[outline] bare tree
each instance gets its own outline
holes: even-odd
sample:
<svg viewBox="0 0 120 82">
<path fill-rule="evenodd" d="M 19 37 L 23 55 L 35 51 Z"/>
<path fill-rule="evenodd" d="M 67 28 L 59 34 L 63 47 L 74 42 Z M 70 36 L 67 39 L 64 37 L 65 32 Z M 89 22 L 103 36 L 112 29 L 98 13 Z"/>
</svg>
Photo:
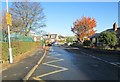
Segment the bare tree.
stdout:
<svg viewBox="0 0 120 82">
<path fill-rule="evenodd" d="M 14 30 L 18 30 L 18 32 L 20 32 L 27 36 L 30 31 L 32 30 L 33 31 L 37 31 L 35 32 L 40 31 L 38 30 L 42 27 L 43 27 L 47 26 L 45 24 L 45 16 L 43 12 L 43 8 L 42 8 L 40 3 L 36 2 L 13 2 L 11 7 L 10 10 L 11 15 L 12 13 L 13 23 L 13 27 L 17 28 Z"/>
<path fill-rule="evenodd" d="M 7 28 L 6 17 L 5 10 L 2 10 L 2 18 L 1 16 L 2 22 L 2 30 L 7 36 Z"/>
<path fill-rule="evenodd" d="M 6 11 L 4 10 L 2 10 L 2 18 L 1 16 L 2 22 L 2 31 L 7 35 L 8 30 L 7 32 L 7 26 L 6 15 Z M 10 26 L 10 31 L 12 34 L 15 30 L 16 29 L 12 26 Z M 14 21 L 13 24 L 14 26 Z"/>
</svg>

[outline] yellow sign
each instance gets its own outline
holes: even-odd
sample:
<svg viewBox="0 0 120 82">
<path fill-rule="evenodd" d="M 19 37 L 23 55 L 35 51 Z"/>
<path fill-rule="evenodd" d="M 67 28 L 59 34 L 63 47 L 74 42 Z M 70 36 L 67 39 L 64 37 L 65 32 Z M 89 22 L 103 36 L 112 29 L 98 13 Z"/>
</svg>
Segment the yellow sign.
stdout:
<svg viewBox="0 0 120 82">
<path fill-rule="evenodd" d="M 7 24 L 12 26 L 12 19 L 11 14 L 7 12 L 6 15 L 6 20 Z"/>
</svg>

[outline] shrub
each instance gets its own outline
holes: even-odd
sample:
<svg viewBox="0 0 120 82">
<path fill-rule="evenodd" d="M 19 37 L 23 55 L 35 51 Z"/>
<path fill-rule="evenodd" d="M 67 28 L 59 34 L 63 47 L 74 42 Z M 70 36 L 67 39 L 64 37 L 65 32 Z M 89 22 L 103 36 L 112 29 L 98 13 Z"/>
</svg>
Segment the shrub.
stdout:
<svg viewBox="0 0 120 82">
<path fill-rule="evenodd" d="M 83 46 L 91 46 L 91 41 L 87 40 L 86 39 L 83 43 Z"/>
<path fill-rule="evenodd" d="M 114 32 L 102 32 L 98 38 L 100 42 L 101 42 L 105 45 L 108 46 L 112 47 L 111 48 L 117 44 L 117 40 L 116 33 Z"/>
<path fill-rule="evenodd" d="M 39 42 L 12 42 L 11 46 L 12 44 L 12 53 L 13 57 L 17 56 L 24 53 L 28 51 L 30 51 L 38 47 L 38 45 L 39 47 L 41 43 Z M 3 42 L 2 45 L 2 59 L 3 61 L 7 61 L 9 58 L 8 47 L 8 43 L 7 42 Z"/>
</svg>

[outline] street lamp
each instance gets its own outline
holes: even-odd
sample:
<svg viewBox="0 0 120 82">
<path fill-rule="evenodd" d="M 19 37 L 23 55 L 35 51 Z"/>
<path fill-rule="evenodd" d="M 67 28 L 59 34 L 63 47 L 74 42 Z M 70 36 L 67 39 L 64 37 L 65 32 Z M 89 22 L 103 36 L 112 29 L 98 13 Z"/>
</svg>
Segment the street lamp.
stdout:
<svg viewBox="0 0 120 82">
<path fill-rule="evenodd" d="M 11 23 L 12 19 L 11 21 L 11 15 L 9 14 L 8 7 L 8 0 L 6 0 L 7 11 L 6 14 L 7 23 L 8 31 L 8 44 L 9 56 L 9 63 L 13 63 L 12 52 L 11 44 L 10 37 L 10 25 L 13 25 Z"/>
</svg>

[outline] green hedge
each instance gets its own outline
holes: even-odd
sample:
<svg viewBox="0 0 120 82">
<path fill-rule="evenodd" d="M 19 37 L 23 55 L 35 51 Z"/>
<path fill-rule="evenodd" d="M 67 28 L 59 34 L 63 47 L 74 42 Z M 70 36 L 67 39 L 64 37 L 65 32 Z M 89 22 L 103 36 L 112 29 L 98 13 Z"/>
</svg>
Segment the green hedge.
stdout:
<svg viewBox="0 0 120 82">
<path fill-rule="evenodd" d="M 41 43 L 39 42 L 13 42 L 11 43 L 12 47 L 12 54 L 14 58 L 16 56 L 22 54 L 26 52 L 36 48 L 37 47 L 41 45 Z M 2 59 L 3 61 L 7 61 L 9 58 L 8 47 L 8 43 L 7 42 L 3 42 L 2 45 Z"/>
</svg>

